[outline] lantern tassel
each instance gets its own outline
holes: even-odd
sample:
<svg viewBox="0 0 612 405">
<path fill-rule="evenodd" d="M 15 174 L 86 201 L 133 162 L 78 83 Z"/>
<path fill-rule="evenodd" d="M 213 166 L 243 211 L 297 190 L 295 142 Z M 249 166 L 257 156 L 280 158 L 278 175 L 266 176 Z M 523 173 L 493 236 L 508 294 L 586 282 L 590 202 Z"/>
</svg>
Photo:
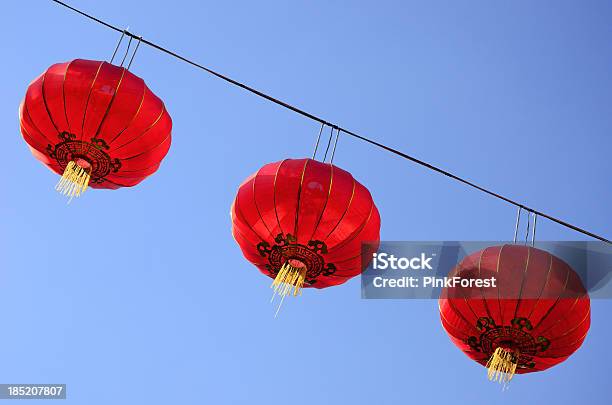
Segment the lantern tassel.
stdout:
<svg viewBox="0 0 612 405">
<path fill-rule="evenodd" d="M 271 286 L 274 291 L 271 302 L 273 301 L 276 295 L 282 296 L 276 312 L 275 317 L 277 316 L 285 297 L 288 295 L 296 296 L 301 295 L 301 290 L 305 282 L 306 274 L 306 267 L 294 267 L 287 261 L 280 269 Z"/>
<path fill-rule="evenodd" d="M 510 351 L 501 347 L 497 347 L 487 363 L 488 375 L 489 380 L 505 384 L 509 383 L 516 371 L 518 359 L 518 355 L 512 351 Z"/>
<path fill-rule="evenodd" d="M 74 197 L 78 197 L 86 191 L 90 180 L 90 175 L 86 169 L 82 167 L 74 161 L 70 161 L 66 167 L 64 173 L 54 189 L 64 195 L 69 197 L 69 203 Z"/>
</svg>

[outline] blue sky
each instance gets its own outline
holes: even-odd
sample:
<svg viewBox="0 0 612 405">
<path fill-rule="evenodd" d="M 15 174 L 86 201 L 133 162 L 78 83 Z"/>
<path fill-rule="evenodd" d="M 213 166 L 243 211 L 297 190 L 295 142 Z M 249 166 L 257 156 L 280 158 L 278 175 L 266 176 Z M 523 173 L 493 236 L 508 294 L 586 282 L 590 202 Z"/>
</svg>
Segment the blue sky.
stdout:
<svg viewBox="0 0 612 405">
<path fill-rule="evenodd" d="M 295 404 L 516 403 L 609 403 L 610 301 L 593 301 L 592 327 L 584 346 L 565 363 L 548 371 L 515 378 L 508 392 L 485 380 L 485 370 L 455 349 L 440 326 L 436 301 L 377 301 L 360 299 L 359 279 L 324 291 L 306 291 L 302 298 L 286 301 L 280 317 L 274 320 L 268 280 L 243 258 L 230 233 L 229 208 L 239 183 L 266 162 L 311 155 L 318 125 L 268 103 L 143 45 L 132 67 L 164 101 L 174 120 L 172 147 L 160 170 L 136 188 L 113 191 L 90 191 L 69 206 L 52 188 L 58 178 L 33 158 L 19 135 L 17 109 L 28 83 L 51 64 L 76 58 L 109 59 L 119 35 L 44 0 L 3 4 L 0 126 L 5 140 L 0 165 L 0 301 L 4 322 L 0 339 L 0 383 L 68 383 L 69 404 L 274 404 L 289 401 Z M 95 1 L 74 0 L 72 4 L 336 123 L 369 136 L 592 231 L 610 237 L 612 98 L 612 4 L 605 1 L 499 1 L 322 1 L 300 2 Z M 515 209 L 344 135 L 339 142 L 335 163 L 348 170 L 372 192 L 382 216 L 383 240 L 500 240 L 513 238 Z M 537 237 L 544 240 L 583 240 L 583 236 L 541 219 Z M 81 241 L 66 249 L 67 239 Z"/>
</svg>

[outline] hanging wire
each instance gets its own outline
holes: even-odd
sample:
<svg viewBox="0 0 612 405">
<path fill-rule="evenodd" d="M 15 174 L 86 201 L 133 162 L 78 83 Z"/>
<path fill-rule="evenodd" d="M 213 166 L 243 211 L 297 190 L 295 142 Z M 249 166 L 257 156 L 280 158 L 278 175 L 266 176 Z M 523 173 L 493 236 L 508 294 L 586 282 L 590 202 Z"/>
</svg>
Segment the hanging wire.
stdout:
<svg viewBox="0 0 612 405">
<path fill-rule="evenodd" d="M 143 43 L 204 71 L 214 76 L 289 110 L 320 123 L 342 131 L 346 134 L 387 151 L 398 156 L 455 180 L 477 190 L 513 205 L 527 210 L 563 226 L 596 239 L 612 244 L 612 242 L 608 239 L 545 213 L 526 206 L 516 201 L 478 185 L 466 179 L 388 146 L 344 128 L 332 124 L 328 121 L 260 91 L 189 59 L 146 39 L 140 38 Z M 73 7 L 59 0 L 50 0 L 56 3 L 106 27 L 118 32 L 123 32 L 131 38 L 139 38 L 138 36 L 108 23 Z"/>
<path fill-rule="evenodd" d="M 513 242 L 514 243 L 516 244 L 519 226 L 522 207 L 519 206 L 518 208 L 516 220 L 515 229 L 514 235 Z"/>
<path fill-rule="evenodd" d="M 527 245 L 529 236 L 530 228 L 530 220 L 531 214 L 528 210 L 527 215 L 527 223 L 525 239 L 525 245 Z"/>
<path fill-rule="evenodd" d="M 536 213 L 533 213 L 533 224 L 532 241 L 532 246 L 535 246 L 535 237 L 536 233 L 537 217 L 538 217 Z"/>
<path fill-rule="evenodd" d="M 125 52 L 124 56 L 121 62 L 120 66 L 123 67 L 125 61 L 130 49 L 131 43 L 133 39 L 134 38 L 130 36 L 130 38 L 128 42 L 127 48 Z"/>
<path fill-rule="evenodd" d="M 133 52 L 127 67 L 126 69 L 129 70 L 132 63 L 140 45 L 142 41 L 142 36 L 140 36 L 138 40 L 138 42 Z"/>
<path fill-rule="evenodd" d="M 334 127 L 330 127 L 330 133 L 326 149 L 324 155 L 323 162 L 325 162 L 327 156 L 331 143 L 333 135 L 334 129 Z"/>
<path fill-rule="evenodd" d="M 325 124 L 321 124 L 320 130 L 318 135 L 314 150 L 312 157 L 313 161 L 315 158 L 316 154 L 319 144 L 323 129 L 324 129 Z"/>
<path fill-rule="evenodd" d="M 126 33 L 129 28 L 129 26 L 124 30 L 123 30 L 119 40 L 115 48 L 111 58 L 110 61 L 111 65 L 112 64 L 118 50 Z"/>
<path fill-rule="evenodd" d="M 336 137 L 335 140 L 331 156 L 330 160 L 330 164 L 334 163 L 333 162 L 334 157 L 340 133 L 340 129 L 337 129 Z"/>
</svg>

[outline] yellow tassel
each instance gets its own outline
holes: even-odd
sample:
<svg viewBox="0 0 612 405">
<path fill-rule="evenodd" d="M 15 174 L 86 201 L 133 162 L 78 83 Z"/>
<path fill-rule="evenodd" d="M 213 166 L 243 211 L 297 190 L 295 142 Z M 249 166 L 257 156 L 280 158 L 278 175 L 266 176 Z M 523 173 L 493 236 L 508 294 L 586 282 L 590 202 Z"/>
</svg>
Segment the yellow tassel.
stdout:
<svg viewBox="0 0 612 405">
<path fill-rule="evenodd" d="M 80 166 L 75 161 L 70 161 L 66 167 L 64 173 L 54 189 L 62 194 L 69 197 L 69 203 L 74 197 L 78 197 L 84 193 L 88 186 L 90 179 L 90 175 L 86 169 Z"/>
<path fill-rule="evenodd" d="M 510 351 L 501 347 L 497 347 L 487 363 L 488 375 L 489 380 L 505 384 L 509 383 L 516 371 L 518 358 L 518 354 L 512 351 Z"/>
<path fill-rule="evenodd" d="M 275 317 L 277 316 L 284 299 L 288 295 L 296 296 L 301 295 L 301 290 L 305 282 L 306 274 L 307 270 L 306 267 L 294 267 L 287 261 L 280 269 L 271 286 L 274 291 L 273 296 L 271 301 L 273 301 L 276 295 L 282 296 L 276 312 Z"/>
</svg>

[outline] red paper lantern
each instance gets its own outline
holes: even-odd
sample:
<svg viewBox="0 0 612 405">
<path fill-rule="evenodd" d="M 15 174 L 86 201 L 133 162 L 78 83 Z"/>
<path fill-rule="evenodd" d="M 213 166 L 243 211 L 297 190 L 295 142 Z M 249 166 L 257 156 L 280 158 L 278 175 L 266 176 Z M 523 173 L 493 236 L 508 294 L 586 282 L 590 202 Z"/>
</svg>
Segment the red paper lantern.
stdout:
<svg viewBox="0 0 612 405">
<path fill-rule="evenodd" d="M 565 262 L 545 251 L 526 246 L 514 245 L 506 245 L 486 248 L 467 257 L 448 275 L 467 279 L 496 277 L 496 288 L 448 288 L 443 290 L 439 303 L 442 325 L 455 345 L 475 361 L 488 368 L 489 379 L 508 382 L 515 373 L 521 374 L 544 370 L 564 361 L 580 347 L 586 336 L 590 325 L 590 299 L 577 273 Z"/>
<path fill-rule="evenodd" d="M 240 246 L 245 257 L 264 274 L 274 279 L 273 288 L 284 297 L 289 294 L 298 295 L 302 287 L 324 288 L 341 284 L 363 271 L 361 245 L 367 240 L 369 249 L 375 251 L 379 244 L 380 216 L 368 190 L 353 178 L 351 174 L 335 166 L 310 159 L 289 159 L 265 165 L 240 186 L 231 210 L 233 236 Z M 365 252 L 367 261 L 371 253 Z"/>
<path fill-rule="evenodd" d="M 123 68 L 105 62 L 78 59 L 71 62 L 54 64 L 30 84 L 19 110 L 21 133 L 36 158 L 62 177 L 56 188 L 64 194 L 72 197 L 81 195 L 87 187 L 112 189 L 134 186 L 156 171 L 170 148 L 172 121 L 162 101 L 151 92 L 142 79 Z"/>
</svg>

